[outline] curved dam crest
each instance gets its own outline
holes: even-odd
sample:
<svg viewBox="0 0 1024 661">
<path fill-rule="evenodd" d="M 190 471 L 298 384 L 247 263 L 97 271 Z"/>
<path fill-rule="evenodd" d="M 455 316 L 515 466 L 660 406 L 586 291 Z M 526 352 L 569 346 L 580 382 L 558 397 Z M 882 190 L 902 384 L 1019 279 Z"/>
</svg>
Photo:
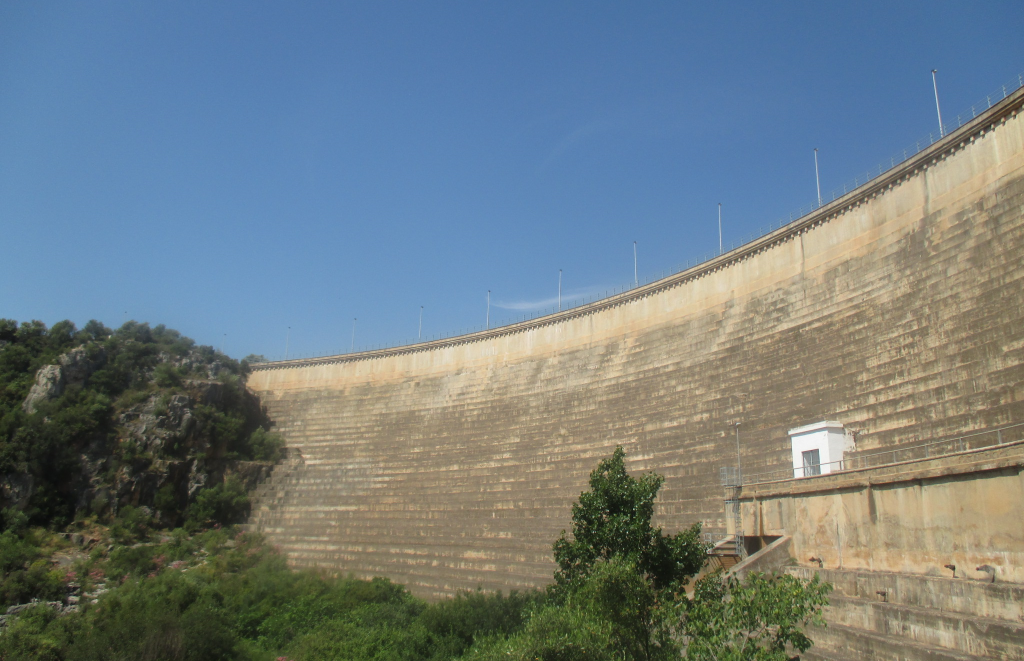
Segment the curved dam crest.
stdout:
<svg viewBox="0 0 1024 661">
<path fill-rule="evenodd" d="M 726 528 L 719 468 L 736 465 L 735 425 L 739 423 L 743 472 L 773 471 L 792 465 L 788 429 L 819 420 L 837 420 L 856 432 L 857 452 L 887 447 L 1024 420 L 1024 120 L 1020 90 L 914 158 L 813 214 L 700 266 L 621 295 L 540 319 L 456 338 L 388 350 L 255 366 L 247 385 L 263 402 L 291 452 L 261 491 L 250 522 L 287 554 L 292 565 L 396 579 L 421 596 L 436 597 L 461 589 L 514 589 L 545 585 L 554 571 L 550 545 L 570 522 L 570 509 L 598 460 L 622 444 L 632 471 L 655 470 L 666 478 L 658 499 L 658 522 L 671 532 L 701 520 L 709 530 Z"/>
</svg>

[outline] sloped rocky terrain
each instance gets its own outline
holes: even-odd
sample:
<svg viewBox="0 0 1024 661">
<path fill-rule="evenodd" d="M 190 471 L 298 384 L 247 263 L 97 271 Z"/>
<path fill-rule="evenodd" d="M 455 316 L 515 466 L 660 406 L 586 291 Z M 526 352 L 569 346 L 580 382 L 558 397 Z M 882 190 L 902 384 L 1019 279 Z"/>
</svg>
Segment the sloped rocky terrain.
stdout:
<svg viewBox="0 0 1024 661">
<path fill-rule="evenodd" d="M 83 601 L 91 602 L 106 590 L 107 573 L 119 567 L 138 573 L 161 557 L 155 546 L 244 520 L 249 508 L 248 492 L 268 474 L 281 455 L 281 441 L 269 431 L 269 423 L 257 399 L 244 388 L 249 361 L 235 361 L 172 330 L 130 322 L 115 331 L 93 320 L 80 330 L 67 320 L 48 328 L 39 321 L 20 323 L 0 318 L 0 608 L 0 627 L 33 604 L 47 604 L 56 616 L 75 611 Z"/>
<path fill-rule="evenodd" d="M 248 363 L 235 361 L 209 347 L 198 346 L 175 331 L 131 322 L 114 331 L 94 321 L 79 331 L 68 321 L 47 329 L 42 323 L 2 320 L 0 326 L 0 508 L 22 511 L 30 522 L 57 528 L 88 517 L 102 519 L 116 516 L 124 507 L 144 507 L 161 527 L 181 525 L 203 491 L 236 482 L 245 490 L 260 481 L 279 456 L 260 404 L 243 386 Z"/>
</svg>

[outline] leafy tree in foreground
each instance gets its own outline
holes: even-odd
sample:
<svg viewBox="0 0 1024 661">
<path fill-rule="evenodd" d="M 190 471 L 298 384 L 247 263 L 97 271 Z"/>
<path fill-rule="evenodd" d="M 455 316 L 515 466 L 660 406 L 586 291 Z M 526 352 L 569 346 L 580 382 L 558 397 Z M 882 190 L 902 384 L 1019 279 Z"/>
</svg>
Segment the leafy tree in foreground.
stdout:
<svg viewBox="0 0 1024 661">
<path fill-rule="evenodd" d="M 821 610 L 828 603 L 827 596 L 833 587 L 816 576 L 811 581 L 802 581 L 788 574 L 772 576 L 752 573 L 742 582 L 716 573 L 696 582 L 694 598 L 687 604 L 683 632 L 688 640 L 686 659 L 693 661 L 785 661 L 791 658 L 787 650 L 793 647 L 802 653 L 811 647 L 812 642 L 800 629 L 810 624 L 823 625 Z"/>
<path fill-rule="evenodd" d="M 700 524 L 671 537 L 651 525 L 655 498 L 664 478 L 653 473 L 634 478 L 626 473 L 621 446 L 590 474 L 590 491 L 582 493 L 572 510 L 573 526 L 571 541 L 564 532 L 553 546 L 557 565 L 555 589 L 562 613 L 542 608 L 520 634 L 508 640 L 501 649 L 506 658 L 551 660 L 615 658 L 642 661 L 683 657 L 693 661 L 730 660 L 785 661 L 792 650 L 806 651 L 813 643 L 801 629 L 811 624 L 824 624 L 820 614 L 832 586 L 819 580 L 803 581 L 789 575 L 768 576 L 752 573 L 743 581 L 716 572 L 698 581 L 691 599 L 681 589 L 703 566 L 708 548 L 699 541 Z"/>
<path fill-rule="evenodd" d="M 554 557 L 560 568 L 555 574 L 556 592 L 579 588 L 597 562 L 619 557 L 630 561 L 659 590 L 678 591 L 701 569 L 706 559 L 707 548 L 700 540 L 700 522 L 672 537 L 651 525 L 656 495 L 665 478 L 652 472 L 635 479 L 625 471 L 623 448 L 617 447 L 612 456 L 601 461 L 590 477 L 590 491 L 582 493 L 572 510 L 572 540 L 568 539 L 564 531 L 554 545 Z"/>
</svg>

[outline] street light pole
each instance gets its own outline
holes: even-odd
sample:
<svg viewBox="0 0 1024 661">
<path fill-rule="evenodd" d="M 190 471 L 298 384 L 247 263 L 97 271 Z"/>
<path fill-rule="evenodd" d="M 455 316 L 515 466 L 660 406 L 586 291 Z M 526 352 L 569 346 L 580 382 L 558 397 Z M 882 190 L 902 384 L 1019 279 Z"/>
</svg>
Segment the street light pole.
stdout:
<svg viewBox="0 0 1024 661">
<path fill-rule="evenodd" d="M 487 292 L 487 301 L 486 324 L 486 329 L 489 329 L 489 318 L 490 296 L 491 292 L 489 289 Z"/>
<path fill-rule="evenodd" d="M 635 286 L 638 286 L 637 263 L 637 242 L 635 241 L 633 242 L 634 262 L 634 282 Z"/>
<path fill-rule="evenodd" d="M 354 342 L 356 327 L 357 318 L 353 318 L 353 322 L 351 340 L 350 349 L 350 353 L 354 353 Z"/>
<path fill-rule="evenodd" d="M 562 269 L 559 269 L 558 290 L 558 311 L 562 310 L 561 309 L 561 295 L 562 273 Z"/>
<path fill-rule="evenodd" d="M 815 169 L 818 201 L 818 206 L 821 207 L 822 205 L 822 200 L 820 186 L 820 182 L 818 162 L 818 149 L 815 147 L 814 152 Z"/>
<path fill-rule="evenodd" d="M 423 306 L 421 306 L 420 311 L 419 321 L 418 334 L 418 341 L 421 339 L 422 335 L 422 324 L 423 310 Z"/>
<path fill-rule="evenodd" d="M 286 361 L 288 358 L 288 354 L 290 335 L 290 325 L 287 329 L 286 336 L 285 359 Z"/>
<path fill-rule="evenodd" d="M 722 234 L 721 215 L 721 203 L 718 203 L 718 225 L 719 233 L 720 255 L 722 254 L 723 250 Z"/>
<path fill-rule="evenodd" d="M 940 133 L 940 138 L 944 136 L 944 130 L 937 88 L 937 70 L 934 69 L 931 71 L 933 80 L 933 86 L 935 97 Z"/>
</svg>

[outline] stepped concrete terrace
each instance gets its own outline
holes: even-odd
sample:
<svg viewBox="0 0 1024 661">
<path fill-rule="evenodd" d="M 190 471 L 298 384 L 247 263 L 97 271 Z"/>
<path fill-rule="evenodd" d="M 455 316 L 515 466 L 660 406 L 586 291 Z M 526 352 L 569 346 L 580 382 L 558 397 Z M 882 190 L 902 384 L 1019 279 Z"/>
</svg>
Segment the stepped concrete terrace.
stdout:
<svg viewBox="0 0 1024 661">
<path fill-rule="evenodd" d="M 713 530 L 727 528 L 718 468 L 736 463 L 735 424 L 740 423 L 743 472 L 773 471 L 791 465 L 788 429 L 827 418 L 856 430 L 858 451 L 877 449 L 1024 420 L 1024 121 L 1021 90 L 911 159 L 814 213 L 702 265 L 612 298 L 521 324 L 397 349 L 257 365 L 248 380 L 286 440 L 291 456 L 262 488 L 250 522 L 288 555 L 292 565 L 399 580 L 420 596 L 437 597 L 465 588 L 508 589 L 542 586 L 551 579 L 551 543 L 570 522 L 570 509 L 598 460 L 622 444 L 632 471 L 656 471 L 667 478 L 658 500 L 658 521 L 671 532 L 701 521 Z"/>
<path fill-rule="evenodd" d="M 827 626 L 807 632 L 815 644 L 802 658 L 806 661 L 822 660 L 841 661 L 860 659 L 903 661 L 985 659 L 1024 660 L 1024 586 L 950 577 L 930 577 L 889 572 L 792 567 L 787 572 L 807 580 L 815 574 L 835 587 L 825 612 Z"/>
<path fill-rule="evenodd" d="M 825 615 L 828 626 L 808 633 L 816 645 L 804 659 L 888 659 L 895 661 L 981 658 L 1024 660 L 1024 523 L 1021 515 L 1024 493 L 1024 441 L 1013 441 L 988 447 L 818 476 L 744 485 L 739 495 L 743 536 L 779 540 L 734 568 L 736 574 L 748 571 L 785 571 L 805 579 L 817 574 L 836 587 Z"/>
<path fill-rule="evenodd" d="M 1024 586 L 1024 440 L 1010 443 L 876 467 L 766 483 L 745 485 L 739 495 L 744 537 L 775 537 L 785 535 L 791 539 L 789 551 L 802 565 L 813 566 L 812 556 L 828 566 L 850 569 L 906 573 L 938 577 L 951 575 L 983 581 L 995 576 L 996 580 Z"/>
</svg>

